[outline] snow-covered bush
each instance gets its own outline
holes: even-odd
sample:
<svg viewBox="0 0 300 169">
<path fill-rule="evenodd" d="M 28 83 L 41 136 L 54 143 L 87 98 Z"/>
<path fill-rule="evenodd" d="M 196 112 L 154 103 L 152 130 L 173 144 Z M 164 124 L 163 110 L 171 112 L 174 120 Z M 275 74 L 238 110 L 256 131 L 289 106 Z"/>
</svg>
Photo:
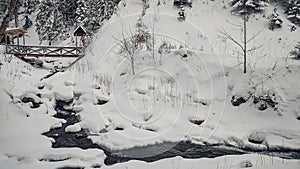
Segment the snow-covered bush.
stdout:
<svg viewBox="0 0 300 169">
<path fill-rule="evenodd" d="M 298 43 L 295 47 L 295 48 L 290 54 L 296 58 L 296 59 L 300 59 L 300 42 L 298 42 Z"/>
<path fill-rule="evenodd" d="M 233 106 L 239 106 L 249 101 L 253 103 L 256 108 L 261 111 L 263 111 L 269 108 L 273 109 L 275 112 L 277 109 L 277 105 L 279 104 L 276 100 L 276 96 L 275 94 L 271 94 L 267 93 L 268 94 L 260 95 L 251 94 L 248 96 L 232 96 L 231 102 Z"/>
<path fill-rule="evenodd" d="M 270 19 L 269 28 L 270 30 L 274 30 L 274 29 L 282 27 L 282 23 L 283 23 L 282 19 L 280 18 L 278 13 L 276 12 L 276 8 L 275 8 L 273 13 L 271 14 Z"/>
<path fill-rule="evenodd" d="M 134 39 L 138 44 L 145 43 L 149 40 L 150 36 L 150 35 L 147 29 L 148 29 L 146 25 L 143 22 L 141 18 L 139 18 L 137 24 L 136 23 L 137 31 L 135 35 L 134 34 Z"/>
<path fill-rule="evenodd" d="M 158 53 L 161 54 L 169 54 L 170 53 L 172 49 L 176 49 L 177 48 L 176 45 L 174 45 L 166 41 L 163 41 L 159 47 L 158 49 Z"/>
</svg>

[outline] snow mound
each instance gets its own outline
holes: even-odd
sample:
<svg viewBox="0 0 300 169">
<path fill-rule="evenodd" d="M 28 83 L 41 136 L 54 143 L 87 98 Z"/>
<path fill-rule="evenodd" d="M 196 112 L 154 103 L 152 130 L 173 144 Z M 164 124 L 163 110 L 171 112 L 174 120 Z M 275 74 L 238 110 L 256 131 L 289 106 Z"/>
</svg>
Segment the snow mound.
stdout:
<svg viewBox="0 0 300 169">
<path fill-rule="evenodd" d="M 77 124 L 70 125 L 65 128 L 65 132 L 69 133 L 73 133 L 81 131 L 81 127 L 80 123 L 75 123 Z"/>
</svg>

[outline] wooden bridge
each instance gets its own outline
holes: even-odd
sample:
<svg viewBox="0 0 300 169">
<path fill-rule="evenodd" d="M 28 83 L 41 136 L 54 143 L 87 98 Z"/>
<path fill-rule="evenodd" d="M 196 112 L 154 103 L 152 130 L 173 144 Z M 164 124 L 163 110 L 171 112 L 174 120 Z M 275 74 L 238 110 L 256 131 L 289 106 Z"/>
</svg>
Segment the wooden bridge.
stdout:
<svg viewBox="0 0 300 169">
<path fill-rule="evenodd" d="M 12 54 L 19 57 L 24 57 L 28 56 L 33 57 L 79 57 L 84 56 L 84 44 L 84 37 L 86 36 L 86 32 L 85 31 L 82 27 L 78 27 L 74 33 L 74 35 L 76 38 L 76 47 L 70 47 L 48 46 L 35 46 L 25 45 L 25 35 L 26 31 L 20 28 L 11 28 L 7 29 L 4 33 L 6 49 L 6 53 L 8 54 Z M 82 39 L 82 45 L 78 47 L 77 37 L 81 37 Z M 23 37 L 23 45 L 20 45 L 19 40 L 20 37 Z M 17 39 L 17 43 L 15 46 L 14 42 L 14 39 Z"/>
<path fill-rule="evenodd" d="M 12 54 L 19 57 L 24 57 L 28 56 L 35 57 L 79 57 L 84 55 L 84 51 L 83 47 L 64 47 L 44 46 L 38 46 L 18 45 L 6 45 L 6 53 L 8 54 Z"/>
</svg>

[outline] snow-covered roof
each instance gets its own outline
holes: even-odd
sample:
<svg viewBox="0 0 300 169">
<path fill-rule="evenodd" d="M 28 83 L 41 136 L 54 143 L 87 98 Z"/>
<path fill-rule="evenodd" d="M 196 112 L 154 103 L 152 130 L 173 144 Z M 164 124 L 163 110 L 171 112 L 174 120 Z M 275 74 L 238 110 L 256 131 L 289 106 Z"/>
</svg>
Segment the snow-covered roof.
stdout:
<svg viewBox="0 0 300 169">
<path fill-rule="evenodd" d="M 86 32 L 83 27 L 79 26 L 78 26 L 74 32 L 74 34 L 73 32 L 74 36 L 85 36 L 86 34 Z"/>
<path fill-rule="evenodd" d="M 27 31 L 21 28 L 7 28 L 5 32 L 5 34 L 14 35 L 22 34 L 27 33 Z"/>
</svg>

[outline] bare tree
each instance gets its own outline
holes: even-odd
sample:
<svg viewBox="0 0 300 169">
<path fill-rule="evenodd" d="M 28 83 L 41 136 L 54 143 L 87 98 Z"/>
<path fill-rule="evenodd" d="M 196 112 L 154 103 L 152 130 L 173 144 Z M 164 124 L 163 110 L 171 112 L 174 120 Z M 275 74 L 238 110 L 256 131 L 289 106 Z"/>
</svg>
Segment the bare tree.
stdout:
<svg viewBox="0 0 300 169">
<path fill-rule="evenodd" d="M 0 40 L 2 40 L 4 36 L 4 33 L 7 28 L 9 25 L 9 23 L 14 14 L 16 13 L 17 7 L 16 8 L 18 0 L 11 0 L 9 6 L 7 15 L 4 17 L 2 23 L 0 27 Z"/>
<path fill-rule="evenodd" d="M 156 16 L 155 15 L 152 23 L 151 32 L 151 36 L 150 36 L 151 38 L 149 42 L 150 42 L 150 44 L 152 52 L 152 58 L 154 62 L 155 66 L 156 64 L 155 49 L 156 45 L 155 47 L 156 41 L 156 39 L 155 26 L 156 28 L 155 24 L 156 20 Z"/>
<path fill-rule="evenodd" d="M 224 30 L 221 30 L 220 32 L 224 38 L 231 40 L 234 43 L 241 49 L 243 57 L 243 72 L 246 73 L 247 71 L 247 53 L 257 49 L 260 47 L 254 47 L 250 49 L 248 49 L 248 43 L 252 41 L 256 37 L 263 31 L 263 29 L 254 35 L 250 38 L 248 40 L 247 35 L 247 27 L 248 13 L 246 9 L 246 4 L 247 0 L 243 0 L 243 6 L 244 10 L 241 12 L 243 21 L 243 26 L 242 24 L 243 30 L 243 35 L 242 39 L 244 39 L 240 42 L 237 40 L 230 34 Z"/>
<path fill-rule="evenodd" d="M 137 36 L 132 33 L 131 33 L 127 36 L 126 37 L 123 30 L 122 33 L 122 39 L 120 40 L 118 40 L 117 45 L 118 46 L 120 50 L 118 53 L 121 56 L 129 60 L 130 62 L 131 67 L 133 75 L 135 75 L 135 64 L 136 56 L 139 50 L 139 42 L 137 38 Z"/>
</svg>

